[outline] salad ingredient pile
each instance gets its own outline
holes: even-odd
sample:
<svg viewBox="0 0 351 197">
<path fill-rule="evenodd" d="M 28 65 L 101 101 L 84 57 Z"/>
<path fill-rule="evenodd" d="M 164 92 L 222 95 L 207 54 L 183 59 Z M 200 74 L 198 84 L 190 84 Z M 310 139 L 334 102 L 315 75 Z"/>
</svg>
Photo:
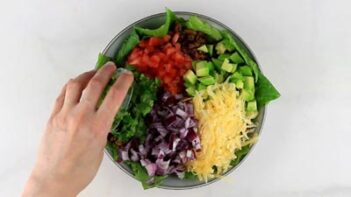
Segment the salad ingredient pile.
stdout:
<svg viewBox="0 0 351 197">
<path fill-rule="evenodd" d="M 131 139 L 136 137 L 140 138 L 144 138 L 145 134 L 144 130 L 146 129 L 144 121 L 145 117 L 148 115 L 152 108 L 156 99 L 156 93 L 160 85 L 159 80 L 155 79 L 151 79 L 129 67 L 129 69 L 133 71 L 134 75 L 134 82 L 132 86 L 133 92 L 130 103 L 128 108 L 120 110 L 114 121 L 113 126 L 111 133 L 121 142 L 127 142 Z"/>
<path fill-rule="evenodd" d="M 237 91 L 234 83 L 223 83 L 210 86 L 205 90 L 194 96 L 193 100 L 195 111 L 195 117 L 197 117 L 199 121 L 199 129 L 201 138 L 202 150 L 196 154 L 196 160 L 188 162 L 187 166 L 189 170 L 194 172 L 198 176 L 200 180 L 206 180 L 220 175 L 227 171 L 230 166 L 231 161 L 237 157 L 233 154 L 233 150 L 241 150 L 244 142 L 249 139 L 247 127 L 253 125 L 250 119 L 245 116 L 245 102 L 239 98 L 239 91 Z"/>
<path fill-rule="evenodd" d="M 182 77 L 187 70 L 191 68 L 192 64 L 191 58 L 187 55 L 181 51 L 181 47 L 179 43 L 178 44 L 179 35 L 180 34 L 176 33 L 172 35 L 166 35 L 162 37 L 153 37 L 142 40 L 137 47 L 133 49 L 132 53 L 128 56 L 128 64 L 135 66 L 139 72 L 143 73 L 152 78 L 156 77 L 161 80 L 165 89 L 173 94 L 179 93 L 182 91 L 183 85 Z"/>
<path fill-rule="evenodd" d="M 156 29 L 149 29 L 142 27 L 135 27 L 131 34 L 123 41 L 114 58 L 99 54 L 97 68 L 111 60 L 134 73 L 133 92 L 129 106 L 120 110 L 116 116 L 106 147 L 113 159 L 129 167 L 136 179 L 140 181 L 145 189 L 158 186 L 170 176 L 175 176 L 181 179 L 195 178 L 199 181 L 206 182 L 221 176 L 233 167 L 240 163 L 256 141 L 258 135 L 255 124 L 263 107 L 272 100 L 277 99 L 280 95 L 271 83 L 262 73 L 248 50 L 238 38 L 227 30 L 217 29 L 196 16 L 190 16 L 189 19 L 178 18 L 171 10 L 167 9 L 165 23 Z"/>
<path fill-rule="evenodd" d="M 147 172 L 150 177 L 157 175 L 161 176 L 175 174 L 182 178 L 184 177 L 185 168 L 184 166 L 187 161 L 195 160 L 195 151 L 199 151 L 201 148 L 199 137 L 196 132 L 197 128 L 197 123 L 194 117 L 193 110 L 193 106 L 190 100 L 187 101 L 183 100 L 183 95 L 178 94 L 174 96 L 167 92 L 162 92 L 159 97 L 158 101 L 154 106 L 151 112 L 146 118 L 146 122 L 148 125 L 146 140 L 141 144 L 139 139 L 135 138 L 128 142 L 126 146 L 119 148 L 121 159 L 123 161 L 127 161 L 140 162 L 141 165 L 146 168 Z"/>
</svg>

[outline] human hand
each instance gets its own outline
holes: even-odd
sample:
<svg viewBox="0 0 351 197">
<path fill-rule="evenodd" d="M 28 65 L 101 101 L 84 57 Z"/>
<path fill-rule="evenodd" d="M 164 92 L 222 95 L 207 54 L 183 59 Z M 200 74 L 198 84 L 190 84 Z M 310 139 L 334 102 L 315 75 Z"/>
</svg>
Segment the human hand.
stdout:
<svg viewBox="0 0 351 197">
<path fill-rule="evenodd" d="M 75 78 L 70 80 L 64 87 L 57 99 L 50 117 L 40 145 L 38 156 L 35 166 L 24 190 L 23 196 L 75 196 L 89 184 L 96 174 L 103 157 L 103 151 L 107 141 L 107 135 L 110 130 L 115 116 L 133 80 L 132 73 L 125 73 L 120 76 L 110 89 L 102 104 L 97 108 L 99 99 L 106 85 L 117 68 L 111 61 L 98 71 L 93 70 L 82 74 Z"/>
</svg>

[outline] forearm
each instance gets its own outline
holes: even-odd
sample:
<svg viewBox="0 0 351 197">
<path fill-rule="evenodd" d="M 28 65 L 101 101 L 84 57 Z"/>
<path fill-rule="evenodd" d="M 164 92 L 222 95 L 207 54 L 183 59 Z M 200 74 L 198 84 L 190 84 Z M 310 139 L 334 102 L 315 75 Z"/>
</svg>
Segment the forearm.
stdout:
<svg viewBox="0 0 351 197">
<path fill-rule="evenodd" d="M 71 197 L 76 196 L 75 192 L 71 191 L 70 187 L 65 187 L 65 186 L 64 182 L 61 182 L 57 180 L 51 180 L 47 178 L 45 178 L 40 175 L 37 175 L 34 171 L 26 183 L 26 185 L 24 191 L 22 195 L 24 197 L 44 197 L 48 196 L 53 197 L 61 197 L 63 196 L 67 197 Z"/>
</svg>

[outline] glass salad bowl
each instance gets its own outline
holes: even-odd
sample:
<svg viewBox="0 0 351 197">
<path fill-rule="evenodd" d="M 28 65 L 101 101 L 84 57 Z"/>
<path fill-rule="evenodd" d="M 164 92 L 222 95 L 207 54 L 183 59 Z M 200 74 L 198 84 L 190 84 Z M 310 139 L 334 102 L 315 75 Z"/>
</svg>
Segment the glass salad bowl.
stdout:
<svg viewBox="0 0 351 197">
<path fill-rule="evenodd" d="M 156 28 L 163 24 L 165 19 L 165 13 L 161 13 L 146 17 L 132 24 L 125 28 L 113 38 L 103 51 L 103 54 L 110 57 L 114 57 L 117 51 L 123 42 L 133 30 L 133 27 L 137 26 L 147 28 Z M 157 187 L 165 189 L 179 190 L 195 188 L 200 187 L 211 184 L 219 180 L 220 178 L 211 179 L 206 182 L 195 179 L 180 179 L 175 176 L 170 176 Z M 253 53 L 250 49 L 240 37 L 231 29 L 225 25 L 218 21 L 207 16 L 199 14 L 188 12 L 174 12 L 177 16 L 186 19 L 192 16 L 197 16 L 201 19 L 220 30 L 227 30 L 232 33 L 232 35 L 238 39 L 240 43 L 244 46 L 251 57 L 254 60 L 258 63 Z M 264 118 L 265 109 L 263 106 L 259 111 L 259 113 L 254 123 L 257 125 L 255 132 L 259 134 L 261 130 Z M 122 170 L 129 175 L 134 178 L 132 172 L 127 165 L 118 162 L 114 160 L 107 150 L 105 150 L 106 153 L 115 164 Z M 247 154 L 240 162 L 240 163 L 231 168 L 221 176 L 226 176 L 233 172 L 237 168 L 245 161 L 245 158 L 250 154 Z M 249 151 L 250 152 L 253 150 L 254 144 Z"/>
</svg>

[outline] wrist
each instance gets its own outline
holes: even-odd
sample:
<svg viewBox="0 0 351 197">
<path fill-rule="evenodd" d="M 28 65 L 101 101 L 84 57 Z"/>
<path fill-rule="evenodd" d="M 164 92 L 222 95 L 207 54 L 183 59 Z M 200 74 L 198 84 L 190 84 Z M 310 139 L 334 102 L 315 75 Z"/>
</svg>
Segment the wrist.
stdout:
<svg viewBox="0 0 351 197">
<path fill-rule="evenodd" d="M 65 186 L 65 183 L 56 179 L 56 180 L 52 178 L 44 176 L 41 174 L 36 173 L 35 170 L 34 170 L 29 178 L 27 182 L 22 196 L 26 197 L 30 197 L 34 196 L 37 197 L 48 196 L 52 197 L 61 196 L 73 197 L 77 195 L 73 192 L 70 191 L 69 186 Z"/>
</svg>

